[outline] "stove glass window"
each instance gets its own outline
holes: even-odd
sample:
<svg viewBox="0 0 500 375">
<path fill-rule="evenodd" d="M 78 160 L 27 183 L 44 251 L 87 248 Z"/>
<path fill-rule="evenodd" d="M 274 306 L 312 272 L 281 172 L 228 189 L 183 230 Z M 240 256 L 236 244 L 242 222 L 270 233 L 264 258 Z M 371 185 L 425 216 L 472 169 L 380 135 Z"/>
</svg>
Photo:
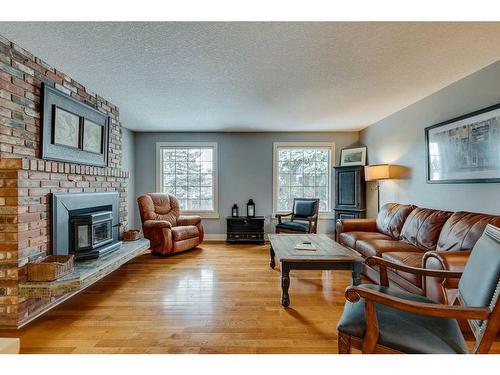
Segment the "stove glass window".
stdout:
<svg viewBox="0 0 500 375">
<path fill-rule="evenodd" d="M 90 240 L 89 236 L 90 232 L 89 229 L 89 225 L 78 225 L 78 248 L 84 248 L 90 246 Z"/>
<path fill-rule="evenodd" d="M 103 241 L 110 239 L 112 235 L 111 234 L 111 222 L 109 221 L 108 221 L 96 224 L 93 225 L 93 244 L 96 244 Z"/>
</svg>

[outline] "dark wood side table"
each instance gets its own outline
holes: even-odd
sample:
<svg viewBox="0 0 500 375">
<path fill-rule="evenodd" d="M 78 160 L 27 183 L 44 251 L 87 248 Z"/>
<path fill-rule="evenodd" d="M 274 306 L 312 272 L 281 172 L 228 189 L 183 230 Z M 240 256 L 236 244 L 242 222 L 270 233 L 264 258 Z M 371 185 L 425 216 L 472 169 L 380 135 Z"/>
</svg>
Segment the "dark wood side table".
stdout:
<svg viewBox="0 0 500 375">
<path fill-rule="evenodd" d="M 264 223 L 265 219 L 264 216 L 246 217 L 243 216 L 235 217 L 230 216 L 226 218 L 227 224 L 227 236 L 226 243 L 255 243 L 264 244 Z"/>
</svg>

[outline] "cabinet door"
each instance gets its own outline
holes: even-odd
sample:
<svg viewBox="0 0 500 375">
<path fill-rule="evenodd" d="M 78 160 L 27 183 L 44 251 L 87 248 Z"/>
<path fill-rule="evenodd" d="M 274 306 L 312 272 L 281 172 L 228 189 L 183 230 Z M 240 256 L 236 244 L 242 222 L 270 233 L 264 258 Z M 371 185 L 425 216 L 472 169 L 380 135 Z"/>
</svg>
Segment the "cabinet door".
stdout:
<svg viewBox="0 0 500 375">
<path fill-rule="evenodd" d="M 355 212 L 340 212 L 336 214 L 336 219 L 354 219 L 358 218 L 358 214 Z"/>
<path fill-rule="evenodd" d="M 353 169 L 345 169 L 336 171 L 336 207 L 343 208 L 349 208 L 353 209 L 360 208 L 360 173 L 359 169 Z"/>
<path fill-rule="evenodd" d="M 352 219 L 365 218 L 366 216 L 366 212 L 364 211 L 337 211 L 336 209 L 335 214 L 335 220 L 340 219 Z"/>
</svg>

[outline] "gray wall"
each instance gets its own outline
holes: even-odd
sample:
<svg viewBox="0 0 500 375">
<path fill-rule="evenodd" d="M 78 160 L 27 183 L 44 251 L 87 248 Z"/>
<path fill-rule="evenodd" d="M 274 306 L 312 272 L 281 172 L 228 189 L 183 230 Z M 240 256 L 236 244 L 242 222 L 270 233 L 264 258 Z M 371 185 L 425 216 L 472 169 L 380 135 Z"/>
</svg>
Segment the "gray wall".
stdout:
<svg viewBox="0 0 500 375">
<path fill-rule="evenodd" d="M 122 127 L 122 168 L 130 173 L 127 193 L 128 207 L 128 227 L 129 229 L 134 227 L 136 207 L 135 198 L 135 133 L 128 129 Z"/>
<path fill-rule="evenodd" d="M 424 128 L 428 126 L 466 114 L 500 102 L 500 61 L 491 65 L 459 81 L 380 121 L 364 129 L 360 136 L 361 142 L 368 146 L 368 156 L 369 164 L 382 163 L 390 163 L 402 165 L 410 168 L 410 177 L 403 179 L 382 181 L 381 186 L 381 204 L 392 201 L 406 203 L 413 203 L 420 206 L 452 210 L 463 210 L 496 214 L 500 214 L 500 183 L 458 184 L 426 184 L 425 145 Z M 373 216 L 376 211 L 375 195 L 369 188 L 369 215 Z"/>
<path fill-rule="evenodd" d="M 247 200 L 252 197 L 256 203 L 256 209 L 257 215 L 266 215 L 267 232 L 271 229 L 269 217 L 272 213 L 272 192 L 273 142 L 298 142 L 303 141 L 320 142 L 334 142 L 336 146 L 336 163 L 341 149 L 358 141 L 359 132 L 301 133 L 139 133 L 135 133 L 135 149 L 137 157 L 135 163 L 135 195 L 155 191 L 156 185 L 155 165 L 156 161 L 156 142 L 218 142 L 218 179 L 220 219 L 204 219 L 206 234 L 224 234 L 226 230 L 225 217 L 230 214 L 230 210 L 233 204 L 237 203 L 240 208 L 240 212 L 245 212 Z M 319 227 L 320 231 L 333 233 L 333 220 L 321 220 Z M 136 209 L 136 225 L 140 226 L 140 220 Z"/>
</svg>

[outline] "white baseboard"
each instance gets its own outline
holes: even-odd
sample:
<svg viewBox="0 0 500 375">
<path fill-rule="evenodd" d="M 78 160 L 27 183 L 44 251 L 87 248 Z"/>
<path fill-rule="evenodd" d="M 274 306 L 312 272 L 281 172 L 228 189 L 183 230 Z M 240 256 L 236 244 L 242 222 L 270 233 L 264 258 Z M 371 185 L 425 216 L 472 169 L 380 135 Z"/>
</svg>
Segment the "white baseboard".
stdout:
<svg viewBox="0 0 500 375">
<path fill-rule="evenodd" d="M 204 237 L 204 241 L 208 241 L 207 242 L 213 241 L 218 242 L 227 240 L 226 239 L 226 234 L 205 234 Z"/>
<path fill-rule="evenodd" d="M 227 236 L 226 236 L 225 232 L 224 234 L 205 234 L 204 237 L 204 241 L 209 242 L 218 242 L 225 241 Z M 268 242 L 268 235 L 267 232 L 264 236 L 265 241 Z M 333 233 L 323 233 L 331 237 L 333 237 Z"/>
</svg>

